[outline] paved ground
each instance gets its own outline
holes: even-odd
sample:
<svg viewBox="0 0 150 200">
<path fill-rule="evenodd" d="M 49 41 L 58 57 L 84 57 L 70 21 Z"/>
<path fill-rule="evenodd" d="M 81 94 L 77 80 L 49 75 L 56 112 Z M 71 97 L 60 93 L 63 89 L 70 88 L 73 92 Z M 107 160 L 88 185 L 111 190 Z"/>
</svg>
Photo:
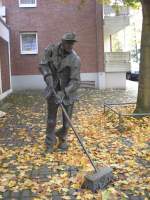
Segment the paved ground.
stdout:
<svg viewBox="0 0 150 200">
<path fill-rule="evenodd" d="M 33 188 L 33 190 L 28 189 L 31 183 L 31 179 L 36 181 L 38 177 L 38 180 L 42 183 L 46 183 L 56 175 L 56 179 L 58 173 L 60 177 L 64 177 L 66 172 L 69 178 L 74 177 L 80 169 L 80 166 L 75 166 L 68 163 L 68 164 L 61 162 L 54 158 L 50 161 L 48 166 L 44 159 L 42 164 L 40 159 L 39 162 L 39 167 L 36 167 L 37 163 L 35 159 L 30 152 L 30 148 L 34 145 L 35 151 L 37 151 L 37 162 L 41 155 L 40 151 L 43 151 L 41 145 L 39 141 L 43 141 L 46 121 L 45 112 L 46 114 L 46 107 L 45 100 L 42 95 L 41 91 L 25 91 L 23 92 L 14 94 L 1 103 L 0 110 L 7 112 L 8 117 L 1 121 L 0 128 L 0 145 L 1 143 L 0 153 L 4 153 L 0 156 L 2 163 L 3 167 L 0 171 L 1 177 L 5 186 L 8 184 L 7 181 L 10 180 L 9 187 L 4 188 L 0 186 L 1 195 L 1 199 L 18 199 L 25 200 L 36 199 L 36 193 Z M 127 90 L 118 90 L 114 91 L 112 90 L 102 91 L 87 89 L 82 89 L 79 93 L 81 101 L 82 107 L 90 104 L 101 108 L 104 102 L 119 102 L 135 102 L 137 94 L 137 83 L 134 82 L 130 84 L 128 80 L 127 84 L 128 84 Z M 62 192 L 65 192 L 64 198 L 62 196 L 55 188 L 50 192 L 52 194 L 47 198 L 50 199 L 67 199 L 66 194 L 72 199 L 77 199 L 75 193 L 77 191 L 70 186 Z M 29 178 L 27 182 L 23 183 L 26 189 L 17 189 L 17 180 L 23 180 L 19 177 Z M 132 196 L 128 199 L 135 200 L 144 200 L 145 197 L 141 196 L 137 197 L 132 197 Z M 14 162 L 18 162 L 22 164 L 20 168 Z M 25 152 L 28 152 L 29 157 L 25 156 Z M 130 141 L 125 141 L 129 146 Z M 30 164 L 27 167 L 25 161 Z M 57 168 L 61 163 L 61 169 Z M 15 187 L 15 191 L 9 189 Z M 19 151 L 24 148 L 22 153 Z M 30 161 L 32 161 L 32 167 L 31 165 Z M 42 198 L 37 198 L 38 199 L 43 199 Z"/>
<path fill-rule="evenodd" d="M 130 90 L 134 92 L 137 92 L 138 88 L 138 83 L 139 82 L 135 81 L 126 80 L 126 90 Z"/>
</svg>

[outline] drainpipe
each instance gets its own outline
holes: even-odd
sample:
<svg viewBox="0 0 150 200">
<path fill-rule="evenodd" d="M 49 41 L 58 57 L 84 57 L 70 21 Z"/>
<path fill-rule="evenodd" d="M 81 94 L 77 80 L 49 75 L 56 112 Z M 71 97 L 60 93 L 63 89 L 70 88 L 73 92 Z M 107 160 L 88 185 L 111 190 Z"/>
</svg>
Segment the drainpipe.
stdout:
<svg viewBox="0 0 150 200">
<path fill-rule="evenodd" d="M 110 52 L 112 52 L 112 35 L 110 33 Z"/>
<path fill-rule="evenodd" d="M 103 19 L 103 9 L 102 4 L 100 9 L 98 9 L 98 6 L 95 0 L 96 17 L 96 56 L 97 72 L 97 84 L 96 86 L 100 89 L 104 89 L 105 87 L 105 81 L 104 64 L 104 47 L 103 30 L 103 21 L 100 21 Z M 100 65 L 104 67 L 101 70 L 101 72 L 99 68 L 100 66 Z M 102 50 L 100 51 L 99 45 L 103 46 L 102 47 Z M 101 20 L 99 19 L 99 15 L 101 12 Z M 101 32 L 100 29 L 100 24 L 102 22 Z M 101 44 L 99 43 L 102 42 Z"/>
</svg>

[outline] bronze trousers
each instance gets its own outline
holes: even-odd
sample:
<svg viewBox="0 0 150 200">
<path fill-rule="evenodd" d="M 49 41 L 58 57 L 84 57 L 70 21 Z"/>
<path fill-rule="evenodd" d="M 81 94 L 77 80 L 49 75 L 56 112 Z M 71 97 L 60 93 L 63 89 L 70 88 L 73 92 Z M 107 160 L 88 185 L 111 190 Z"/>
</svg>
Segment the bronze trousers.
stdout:
<svg viewBox="0 0 150 200">
<path fill-rule="evenodd" d="M 47 101 L 47 107 L 48 111 L 47 122 L 46 137 L 45 142 L 47 146 L 50 146 L 55 144 L 56 142 L 56 130 L 57 117 L 57 113 L 59 105 L 60 104 L 56 104 L 56 100 L 54 96 L 51 96 Z M 67 132 L 68 132 L 69 124 L 67 119 L 64 114 L 65 113 L 62 113 L 62 117 L 63 121 L 60 137 L 62 140 L 66 140 Z M 73 105 L 74 104 L 66 105 L 63 104 L 64 107 L 70 118 L 72 117 Z"/>
</svg>

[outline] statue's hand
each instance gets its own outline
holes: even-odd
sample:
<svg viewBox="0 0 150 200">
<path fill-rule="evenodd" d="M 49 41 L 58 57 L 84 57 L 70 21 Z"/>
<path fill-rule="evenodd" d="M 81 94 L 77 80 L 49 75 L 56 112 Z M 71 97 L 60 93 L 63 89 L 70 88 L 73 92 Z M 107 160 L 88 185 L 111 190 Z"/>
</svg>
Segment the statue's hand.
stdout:
<svg viewBox="0 0 150 200">
<path fill-rule="evenodd" d="M 47 85 L 49 88 L 53 88 L 53 81 L 52 76 L 48 75 L 50 76 L 46 76 L 45 81 Z"/>
<path fill-rule="evenodd" d="M 65 96 L 65 93 L 62 91 L 58 91 L 56 95 L 56 102 L 57 104 L 61 104 L 62 103 Z"/>
<path fill-rule="evenodd" d="M 45 99 L 46 97 L 47 99 L 52 96 L 53 90 L 51 88 L 47 87 L 46 88 L 44 92 Z"/>
</svg>

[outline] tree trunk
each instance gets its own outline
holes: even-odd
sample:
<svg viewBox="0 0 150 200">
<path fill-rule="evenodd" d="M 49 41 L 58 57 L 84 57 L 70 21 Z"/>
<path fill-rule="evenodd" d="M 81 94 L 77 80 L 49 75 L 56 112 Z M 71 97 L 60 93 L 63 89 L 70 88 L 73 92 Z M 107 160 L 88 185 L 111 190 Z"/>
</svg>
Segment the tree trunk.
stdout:
<svg viewBox="0 0 150 200">
<path fill-rule="evenodd" d="M 135 112 L 136 113 L 150 113 L 150 0 L 141 0 L 142 5 L 143 19 L 142 31 L 141 44 L 141 52 L 140 65 L 140 69 L 139 84 L 137 102 Z"/>
</svg>

